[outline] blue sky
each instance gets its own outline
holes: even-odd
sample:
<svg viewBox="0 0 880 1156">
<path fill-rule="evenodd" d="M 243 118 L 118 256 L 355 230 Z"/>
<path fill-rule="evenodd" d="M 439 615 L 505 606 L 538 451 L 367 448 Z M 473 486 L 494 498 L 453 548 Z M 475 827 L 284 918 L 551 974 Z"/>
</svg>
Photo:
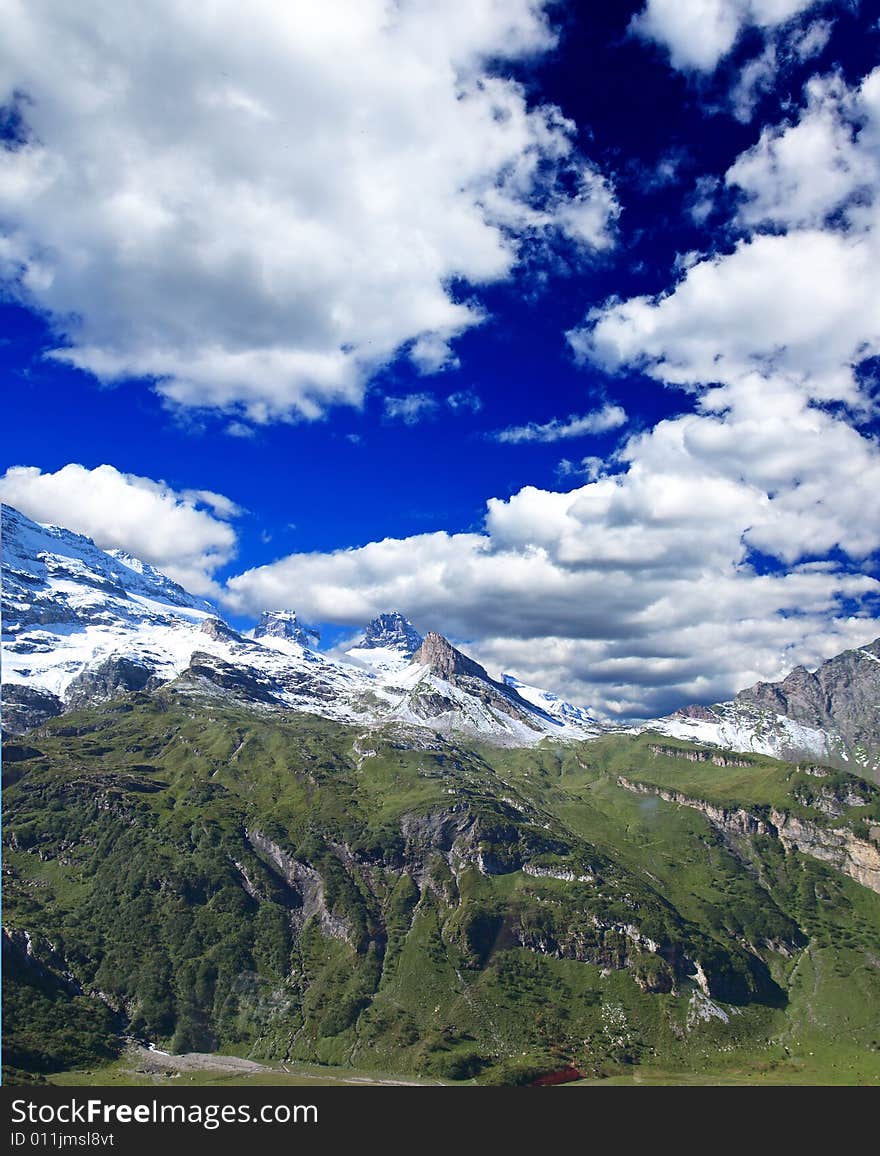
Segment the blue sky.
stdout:
<svg viewBox="0 0 880 1156">
<path fill-rule="evenodd" d="M 4 143 L 0 181 L 0 344 L 6 437 L 0 496 L 39 520 L 58 522 L 145 557 L 245 622 L 263 607 L 293 607 L 338 638 L 380 609 L 400 608 L 421 627 L 444 630 L 485 661 L 618 717 L 659 713 L 691 700 L 710 701 L 877 636 L 880 458 L 878 446 L 880 84 L 878 23 L 868 4 L 772 0 L 650 0 L 626 3 L 257 3 L 247 22 L 234 3 L 201 14 L 171 0 L 152 0 L 135 12 L 92 0 L 67 13 L 47 2 L 12 8 L 0 56 Z"/>
</svg>

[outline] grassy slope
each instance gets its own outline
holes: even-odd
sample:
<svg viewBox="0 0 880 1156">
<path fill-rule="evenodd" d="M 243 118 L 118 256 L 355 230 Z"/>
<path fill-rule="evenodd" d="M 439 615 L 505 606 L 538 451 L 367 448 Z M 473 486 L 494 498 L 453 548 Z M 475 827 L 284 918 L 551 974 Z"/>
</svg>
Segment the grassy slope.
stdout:
<svg viewBox="0 0 880 1156">
<path fill-rule="evenodd" d="M 260 1057 L 467 1078 L 478 1071 L 515 1079 L 515 1067 L 574 1062 L 604 1076 L 631 1062 L 663 1082 L 710 1078 L 860 1082 L 880 1079 L 879 1029 L 869 1009 L 880 1007 L 880 897 L 764 838 L 728 848 L 700 813 L 619 789 L 618 773 L 726 804 L 789 807 L 826 823 L 795 795 L 805 776 L 769 759 L 729 769 L 650 754 L 648 737 L 533 751 L 402 750 L 389 737 L 358 767 L 351 730 L 309 716 L 261 717 L 227 708 L 194 709 L 158 695 L 59 720 L 28 742 L 43 754 L 11 767 L 19 781 L 7 791 L 7 831 L 15 834 L 6 889 L 7 921 L 56 946 L 86 987 L 109 992 L 145 1035 L 183 1050 L 215 1047 Z M 633 910 L 669 935 L 701 946 L 755 943 L 789 1000 L 787 1008 L 768 998 L 746 1001 L 717 1018 L 695 1021 L 691 986 L 680 980 L 677 995 L 643 992 L 628 972 L 522 949 L 510 938 L 511 912 L 523 911 L 534 921 L 557 909 L 555 931 L 575 926 L 585 910 L 623 919 Z M 460 874 L 460 894 L 441 856 L 418 866 L 432 881 L 419 894 L 402 863 L 401 819 L 452 805 L 480 818 L 483 848 L 502 857 L 512 838 L 546 866 L 598 869 L 602 886 L 532 878 L 518 869 L 487 877 L 472 869 Z M 258 829 L 324 873 L 328 902 L 349 928 L 348 942 L 323 936 L 313 920 L 300 937 L 289 933 L 289 894 L 246 844 L 244 829 Z M 343 842 L 368 867 L 348 872 L 333 849 Z M 761 944 L 798 940 L 804 945 L 788 957 Z M 262 901 L 248 897 L 234 861 L 244 866 Z M 103 1005 L 93 1000 L 95 1037 L 103 1042 Z M 24 1035 L 29 1016 L 27 997 L 17 1016 Z"/>
</svg>

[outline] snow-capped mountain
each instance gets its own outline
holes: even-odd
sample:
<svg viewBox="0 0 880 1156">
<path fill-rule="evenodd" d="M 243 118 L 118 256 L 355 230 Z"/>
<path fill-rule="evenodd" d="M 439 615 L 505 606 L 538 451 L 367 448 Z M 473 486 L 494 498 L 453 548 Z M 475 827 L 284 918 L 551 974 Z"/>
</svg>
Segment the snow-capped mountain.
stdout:
<svg viewBox="0 0 880 1156">
<path fill-rule="evenodd" d="M 295 611 L 286 609 L 285 611 L 263 611 L 257 625 L 247 636 L 256 639 L 281 639 L 295 643 L 303 647 L 312 648 L 320 643 L 320 631 L 316 628 L 300 622 Z"/>
<path fill-rule="evenodd" d="M 519 696 L 552 717 L 564 723 L 570 723 L 598 733 L 608 729 L 584 709 L 561 699 L 554 693 L 526 684 L 511 674 L 506 673 L 502 675 L 502 682 L 517 691 Z"/>
<path fill-rule="evenodd" d="M 84 674 L 100 669 L 112 655 L 127 660 L 118 673 L 118 686 L 141 690 L 154 674 L 171 678 L 185 662 L 180 654 L 182 640 L 198 632 L 202 623 L 215 613 L 210 604 L 193 596 L 156 570 L 120 551 L 102 552 L 90 539 L 61 528 L 36 524 L 8 506 L 2 506 L 2 586 L 4 726 L 31 725 L 61 711 L 69 698 L 76 700 Z"/>
<path fill-rule="evenodd" d="M 549 735 L 569 740 L 594 737 L 605 730 L 588 712 L 506 673 L 499 682 L 434 631 L 423 637 L 399 611 L 379 615 L 340 659 L 317 653 L 318 631 L 300 622 L 294 610 L 265 612 L 255 629 L 243 635 L 224 622 L 212 604 L 191 594 L 149 565 L 119 550 L 102 551 L 88 538 L 59 527 L 39 525 L 9 507 L 2 506 L 2 647 L 3 727 L 9 732 L 21 732 L 55 715 L 128 692 L 150 692 L 172 681 L 180 693 L 229 697 L 258 709 L 294 709 L 371 727 L 390 723 L 479 736 L 501 744 L 530 745 Z M 639 728 L 734 750 L 753 751 L 785 759 L 812 759 L 880 777 L 878 714 L 880 699 L 880 639 L 866 646 L 842 653 L 811 672 L 801 666 L 779 683 L 758 683 L 724 704 L 689 707 Z"/>
<path fill-rule="evenodd" d="M 423 639 L 412 623 L 397 611 L 379 614 L 367 625 L 361 638 L 357 639 L 345 652 L 345 657 L 357 665 L 378 671 L 403 671 L 421 646 Z"/>
<path fill-rule="evenodd" d="M 880 638 L 865 646 L 846 651 L 821 664 L 814 673 L 800 666 L 779 683 L 759 683 L 737 694 L 733 700 L 708 707 L 692 706 L 639 728 L 732 750 L 757 752 L 788 760 L 809 758 L 880 779 Z"/>
<path fill-rule="evenodd" d="M 567 739 L 587 737 L 590 732 L 575 721 L 555 717 L 495 680 L 436 633 L 424 640 L 400 613 L 381 615 L 370 623 L 349 661 L 334 660 L 312 650 L 318 632 L 299 622 L 294 611 L 266 612 L 255 629 L 244 635 L 225 623 L 210 603 L 194 597 L 153 568 L 121 552 L 100 550 L 90 539 L 60 528 L 40 526 L 6 505 L 2 509 L 3 573 L 3 725 L 8 732 L 21 732 L 58 714 L 133 691 L 151 692 L 170 682 L 180 694 L 230 698 L 256 709 L 293 709 L 370 727 L 392 722 L 450 733 L 477 734 L 493 742 L 528 745 L 550 735 Z"/>
</svg>

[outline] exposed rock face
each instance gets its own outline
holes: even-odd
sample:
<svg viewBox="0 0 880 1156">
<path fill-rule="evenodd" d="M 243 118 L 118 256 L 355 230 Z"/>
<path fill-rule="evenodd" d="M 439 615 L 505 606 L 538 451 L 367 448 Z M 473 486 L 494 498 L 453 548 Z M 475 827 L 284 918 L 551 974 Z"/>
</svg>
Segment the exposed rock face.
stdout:
<svg viewBox="0 0 880 1156">
<path fill-rule="evenodd" d="M 790 762 L 814 759 L 835 767 L 880 778 L 880 638 L 863 647 L 847 651 L 823 663 L 814 673 L 800 666 L 778 683 L 760 682 L 736 695 L 732 700 L 707 706 L 688 706 L 663 719 L 654 720 L 641 728 L 700 743 L 709 743 L 731 750 L 764 754 Z"/>
<path fill-rule="evenodd" d="M 343 918 L 329 909 L 325 901 L 323 880 L 316 870 L 294 858 L 261 832 L 248 829 L 246 836 L 251 846 L 260 859 L 285 881 L 288 886 L 301 898 L 301 908 L 298 921 L 301 928 L 309 918 L 317 917 L 325 933 L 335 938 L 350 941 L 352 937 L 351 929 Z"/>
<path fill-rule="evenodd" d="M 464 675 L 482 679 L 487 682 L 493 681 L 483 667 L 453 647 L 440 633 L 429 631 L 419 649 L 414 653 L 412 661 L 421 665 L 428 665 L 434 674 L 455 685 L 456 676 Z"/>
<path fill-rule="evenodd" d="M 69 710 L 78 710 L 95 703 L 108 701 L 124 693 L 152 689 L 156 685 L 151 667 L 125 658 L 110 658 L 99 666 L 80 673 L 69 686 L 65 699 L 65 707 Z"/>
<path fill-rule="evenodd" d="M 41 725 L 49 719 L 61 714 L 65 706 L 58 697 L 46 691 L 14 683 L 5 683 L 2 688 L 2 723 L 4 734 L 22 734 L 33 727 Z"/>
<path fill-rule="evenodd" d="M 716 719 L 715 713 L 708 707 L 697 704 L 693 704 L 684 707 L 675 712 L 677 716 L 712 722 Z"/>
<path fill-rule="evenodd" d="M 520 721 L 533 728 L 538 729 L 537 715 L 554 722 L 547 714 L 523 699 L 513 687 L 492 679 L 484 668 L 458 650 L 441 635 L 435 632 L 428 632 L 420 648 L 413 656 L 412 663 L 427 666 L 433 674 L 452 686 L 465 691 L 491 707 Z"/>
<path fill-rule="evenodd" d="M 422 637 L 411 623 L 400 612 L 381 613 L 369 623 L 365 630 L 364 637 L 356 644 L 359 649 L 372 649 L 381 648 L 396 649 L 408 656 L 412 656 L 423 643 Z"/>
<path fill-rule="evenodd" d="M 880 893 L 880 849 L 872 843 L 858 838 L 852 831 L 845 827 L 827 828 L 802 820 L 798 817 L 773 810 L 771 814 L 771 820 L 783 845 L 829 863 L 837 869 L 870 889 Z"/>
<path fill-rule="evenodd" d="M 798 667 L 779 683 L 758 683 L 738 694 L 733 702 L 749 703 L 785 716 L 808 727 L 837 731 L 849 747 L 877 748 L 880 737 L 878 733 L 878 710 L 880 706 L 880 638 L 865 647 L 846 651 L 825 662 L 813 674 L 803 667 Z"/>
<path fill-rule="evenodd" d="M 778 837 L 786 851 L 793 849 L 828 863 L 860 884 L 880 894 L 880 849 L 873 843 L 859 838 L 847 827 L 825 827 L 772 808 L 767 821 L 742 808 L 729 808 L 687 796 L 679 792 L 629 780 L 620 775 L 616 781 L 624 788 L 638 794 L 655 795 L 667 801 L 699 810 L 723 834 L 740 837 L 758 834 L 768 834 Z"/>
<path fill-rule="evenodd" d="M 300 622 L 294 610 L 285 611 L 264 611 L 252 634 L 255 639 L 270 637 L 286 639 L 307 648 L 315 647 L 321 639 L 319 629 Z"/>
<path fill-rule="evenodd" d="M 221 619 L 217 618 L 208 618 L 201 624 L 200 631 L 213 639 L 220 641 L 229 641 L 241 643 L 245 642 L 243 636 L 236 631 Z"/>
<path fill-rule="evenodd" d="M 737 836 L 775 833 L 764 821 L 744 809 L 735 807 L 729 808 L 687 796 L 680 792 L 630 780 L 623 776 L 618 776 L 618 785 L 634 793 L 648 795 L 654 795 L 666 801 L 693 808 L 702 812 L 721 832 Z"/>
<path fill-rule="evenodd" d="M 732 756 L 708 751 L 676 748 L 652 744 L 648 749 L 654 754 L 667 757 L 680 758 L 693 762 L 710 762 L 714 765 L 721 767 L 746 767 L 753 765 L 750 761 Z"/>
<path fill-rule="evenodd" d="M 181 678 L 181 684 L 195 680 L 240 699 L 253 703 L 263 703 L 267 705 L 277 705 L 272 679 L 249 667 L 236 666 L 208 653 L 196 652 L 192 655 L 190 666 Z"/>
</svg>

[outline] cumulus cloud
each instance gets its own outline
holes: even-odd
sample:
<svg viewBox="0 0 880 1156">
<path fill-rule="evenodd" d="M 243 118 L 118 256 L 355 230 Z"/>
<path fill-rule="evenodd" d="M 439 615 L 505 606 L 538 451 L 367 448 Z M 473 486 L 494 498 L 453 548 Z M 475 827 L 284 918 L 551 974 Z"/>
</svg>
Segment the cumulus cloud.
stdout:
<svg viewBox="0 0 880 1156">
<path fill-rule="evenodd" d="M 880 191 L 880 72 L 878 68 L 851 90 L 836 78 L 817 79 L 807 86 L 807 104 L 797 121 L 765 130 L 756 146 L 739 157 L 725 179 L 744 194 L 736 222 L 748 232 L 732 250 L 689 263 L 679 283 L 667 294 L 608 302 L 568 335 L 575 353 L 612 369 L 629 364 L 666 383 L 699 388 L 708 383 L 734 383 L 755 369 L 786 376 L 814 401 L 841 401 L 857 408 L 864 403 L 857 371 L 858 363 L 880 352 Z"/>
<path fill-rule="evenodd" d="M 880 351 L 876 317 L 880 257 L 877 233 L 838 233 L 813 229 L 782 235 L 761 235 L 739 242 L 732 253 L 707 258 L 691 266 L 671 293 L 657 298 L 637 297 L 592 311 L 586 325 L 568 333 L 574 352 L 612 369 L 631 364 L 663 382 L 695 386 L 708 382 L 731 382 L 756 367 L 785 371 L 803 381 L 814 397 L 855 402 L 859 396 L 853 362 Z"/>
<path fill-rule="evenodd" d="M 525 425 L 512 427 L 499 431 L 493 435 L 494 440 L 504 443 L 515 444 L 530 442 L 549 443 L 613 430 L 625 424 L 627 417 L 625 410 L 617 405 L 607 404 L 600 409 L 580 416 L 571 414 L 566 420 L 554 419 L 545 423 L 532 422 Z"/>
<path fill-rule="evenodd" d="M 757 144 L 738 158 L 726 175 L 726 183 L 745 194 L 737 217 L 745 226 L 820 227 L 831 214 L 844 212 L 847 223 L 863 232 L 872 230 L 877 216 L 870 213 L 870 200 L 877 195 L 880 166 L 880 68 L 871 73 L 857 90 L 849 89 L 838 76 L 815 77 L 806 85 L 806 107 L 794 123 L 765 127 Z"/>
<path fill-rule="evenodd" d="M 632 20 L 630 28 L 637 35 L 662 45 L 669 53 L 672 66 L 681 70 L 712 71 L 731 50 L 744 29 L 753 25 L 769 31 L 816 5 L 820 0 L 647 0 L 645 7 Z M 813 43 L 808 41 L 805 47 L 809 49 Z"/>
<path fill-rule="evenodd" d="M 588 458 L 567 471 L 583 470 L 586 483 L 565 493 L 527 487 L 507 499 L 490 499 L 481 533 L 421 535 L 328 554 L 299 554 L 239 575 L 227 584 L 230 604 L 249 611 L 281 604 L 291 587 L 301 591 L 304 614 L 353 623 L 391 606 L 472 644 L 483 662 L 560 691 L 611 715 L 652 715 L 689 701 L 722 699 L 759 678 L 778 678 L 799 662 L 811 664 L 879 634 L 880 584 L 872 574 L 880 543 L 880 445 L 858 425 L 873 403 L 858 363 L 880 352 L 880 271 L 875 170 L 880 134 L 880 69 L 850 90 L 832 78 L 810 86 L 801 115 L 770 130 L 731 167 L 726 183 L 741 194 L 735 226 L 742 234 L 730 252 L 682 260 L 679 282 L 664 295 L 609 302 L 569 336 L 575 351 L 612 371 L 640 369 L 658 381 L 690 392 L 690 410 L 629 437 L 607 465 Z"/>
<path fill-rule="evenodd" d="M 531 106 L 522 85 L 492 73 L 498 62 L 535 58 L 556 43 L 540 0 L 456 0 L 437 6 L 414 0 L 303 0 L 295 5 L 258 0 L 246 7 L 227 0 L 206 7 L 151 0 L 130 11 L 109 0 L 86 0 L 73 6 L 35 0 L 6 5 L 0 53 L 0 102 L 17 103 L 25 139 L 5 143 L 0 181 L 0 275 L 22 300 L 48 314 L 60 341 L 53 355 L 106 381 L 145 376 L 171 404 L 224 409 L 257 424 L 279 418 L 317 418 L 332 404 L 360 404 L 369 373 L 405 349 L 421 372 L 435 372 L 456 363 L 450 342 L 485 316 L 474 296 L 481 286 L 509 277 L 523 252 L 559 236 L 583 250 L 607 246 L 617 207 L 610 185 L 576 147 L 576 126 L 553 105 Z"/>
<path fill-rule="evenodd" d="M 120 548 L 155 566 L 194 593 L 209 594 L 218 592 L 211 575 L 235 556 L 237 539 L 229 520 L 242 512 L 228 497 L 206 490 L 176 492 L 163 482 L 121 472 L 108 464 L 92 469 L 71 462 L 52 474 L 30 466 L 11 466 L 0 479 L 0 498 L 36 521 L 60 525 L 92 538 L 101 549 Z"/>
<path fill-rule="evenodd" d="M 527 487 L 508 499 L 490 499 L 482 533 L 427 534 L 326 554 L 297 554 L 231 579 L 226 597 L 238 610 L 256 613 L 264 606 L 283 606 L 294 588 L 307 617 L 355 624 L 390 606 L 400 607 L 416 621 L 473 641 L 480 658 L 566 693 L 609 714 L 655 714 L 694 699 L 725 697 L 758 678 L 775 678 L 795 664 L 873 637 L 880 582 L 827 555 L 836 550 L 856 560 L 880 549 L 880 512 L 873 498 L 880 486 L 880 451 L 875 443 L 835 416 L 808 404 L 798 389 L 780 380 L 769 393 L 767 379 L 757 374 L 739 383 L 707 392 L 698 412 L 660 422 L 653 430 L 631 437 L 618 457 L 622 470 L 563 493 Z M 767 555 L 778 560 L 768 571 L 757 561 Z"/>
<path fill-rule="evenodd" d="M 400 607 L 416 621 L 470 641 L 481 659 L 547 685 L 610 715 L 653 715 L 694 699 L 721 698 L 756 679 L 780 676 L 790 666 L 870 638 L 877 624 L 865 620 L 880 593 L 879 583 L 842 565 L 811 566 L 813 552 L 838 546 L 860 554 L 880 546 L 880 515 L 868 510 L 880 479 L 878 448 L 832 416 L 808 408 L 794 391 L 770 424 L 758 401 L 764 382 L 754 382 L 754 394 L 730 399 L 737 412 L 726 417 L 708 412 L 670 420 L 627 443 L 625 471 L 561 494 L 528 486 L 509 499 L 489 501 L 483 533 L 439 533 L 375 542 L 357 549 L 292 556 L 234 577 L 226 596 L 237 610 L 256 613 L 264 606 L 282 606 L 296 588 L 303 613 L 317 619 L 356 624 L 389 607 Z M 777 573 L 761 573 L 754 551 L 800 560 Z M 828 491 L 847 495 L 841 505 L 825 502 Z"/>
</svg>

